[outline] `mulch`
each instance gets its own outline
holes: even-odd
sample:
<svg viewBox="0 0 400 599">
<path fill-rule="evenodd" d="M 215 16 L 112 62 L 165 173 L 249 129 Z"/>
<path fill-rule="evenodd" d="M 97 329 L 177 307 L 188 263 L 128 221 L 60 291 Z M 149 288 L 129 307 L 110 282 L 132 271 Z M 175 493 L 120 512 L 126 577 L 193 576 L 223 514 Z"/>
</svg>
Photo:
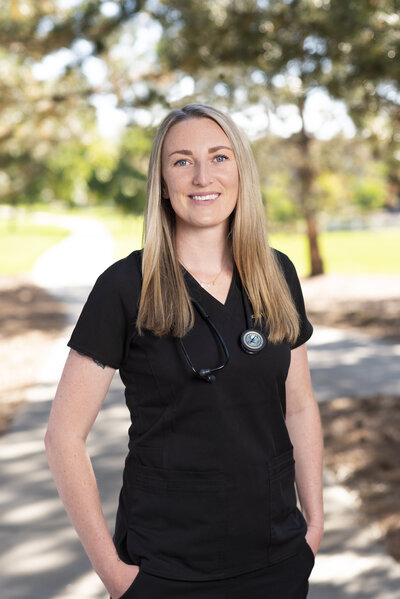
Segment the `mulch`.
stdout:
<svg viewBox="0 0 400 599">
<path fill-rule="evenodd" d="M 378 396 L 360 399 L 352 398 L 340 398 L 321 404 L 320 408 L 324 431 L 326 467 L 334 472 L 340 483 L 357 492 L 361 502 L 361 512 L 366 522 L 378 524 L 390 553 L 400 562 L 400 475 L 399 462 L 400 396 Z M 0 277 L 0 406 L 0 435 L 5 433 L 22 403 L 27 389 L 34 380 L 43 357 L 66 324 L 63 305 L 43 290 L 33 285 L 28 279 Z M 400 340 L 400 308 L 398 300 L 388 299 L 380 302 L 364 301 L 335 303 L 334 309 L 322 310 L 308 303 L 308 313 L 311 321 L 315 324 L 358 329 L 381 338 Z"/>
<path fill-rule="evenodd" d="M 400 299 L 388 298 L 377 301 L 368 300 L 362 301 L 352 301 L 336 303 L 332 303 L 328 309 L 321 310 L 314 304 L 308 305 L 307 312 L 309 318 L 313 324 L 337 328 L 355 329 L 376 337 L 393 341 L 400 341 Z"/>
<path fill-rule="evenodd" d="M 320 404 L 320 410 L 324 434 L 325 450 L 324 454 L 325 466 L 334 473 L 341 484 L 357 493 L 360 499 L 361 515 L 366 523 L 378 525 L 388 551 L 396 560 L 400 561 L 400 473 L 399 464 L 400 436 L 400 396 L 381 395 L 367 398 L 339 398 Z"/>
<path fill-rule="evenodd" d="M 0 277 L 0 435 L 6 431 L 23 402 L 25 393 L 36 377 L 36 373 L 46 354 L 50 349 L 53 342 L 65 326 L 66 320 L 62 304 L 40 288 L 32 284 L 29 280 L 22 277 Z"/>
</svg>

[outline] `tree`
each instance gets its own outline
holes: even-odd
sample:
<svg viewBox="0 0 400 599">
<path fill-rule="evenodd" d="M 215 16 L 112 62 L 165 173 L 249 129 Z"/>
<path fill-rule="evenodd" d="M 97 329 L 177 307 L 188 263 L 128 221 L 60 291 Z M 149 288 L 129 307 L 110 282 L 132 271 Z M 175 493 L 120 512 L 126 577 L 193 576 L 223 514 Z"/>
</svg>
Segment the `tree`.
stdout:
<svg viewBox="0 0 400 599">
<path fill-rule="evenodd" d="M 337 137 L 331 140 L 311 140 L 310 153 L 315 175 L 312 193 L 315 204 L 318 208 L 322 219 L 326 222 L 346 225 L 367 215 L 369 211 L 381 208 L 386 204 L 388 196 L 388 187 L 384 163 L 377 161 L 369 143 L 359 135 L 349 139 Z M 302 212 L 296 200 L 297 196 L 295 188 L 297 181 L 295 176 L 298 161 L 303 161 L 296 142 L 269 135 L 259 139 L 252 144 L 258 167 L 269 226 L 272 230 L 286 228 L 292 231 Z"/>
<path fill-rule="evenodd" d="M 150 131 L 139 127 L 132 126 L 127 129 L 118 152 L 117 158 L 112 166 L 99 162 L 93 170 L 92 175 L 88 183 L 89 194 L 95 196 L 97 201 L 112 201 L 125 212 L 134 213 L 139 213 L 143 212 L 146 196 L 147 167 L 151 149 L 152 136 Z"/>
<path fill-rule="evenodd" d="M 240 0 L 230 3 L 220 0 L 202 2 L 170 0 L 157 3 L 152 13 L 163 24 L 163 35 L 159 48 L 160 59 L 165 68 L 184 74 L 197 74 L 195 96 L 226 104 L 238 109 L 249 103 L 267 101 L 268 110 L 278 116 L 284 106 L 295 108 L 298 122 L 297 129 L 289 136 L 298 149 L 299 157 L 296 168 L 296 187 L 297 201 L 307 226 L 313 276 L 324 271 L 318 244 L 317 214 L 319 209 L 313 189 L 317 175 L 311 158 L 311 146 L 313 135 L 307 124 L 307 105 L 312 93 L 320 88 L 338 98 L 357 97 L 370 78 L 374 88 L 388 81 L 395 87 L 393 56 L 397 55 L 395 41 L 399 35 L 399 22 L 396 18 L 395 3 L 382 0 L 341 3 L 324 0 Z M 352 47 L 359 49 L 354 69 Z M 375 35 L 379 38 L 379 44 L 371 43 Z M 382 98 L 375 96 L 376 103 L 379 107 Z"/>
<path fill-rule="evenodd" d="M 13 0 L 0 6 L 1 45 L 0 50 L 0 188 L 3 203 L 32 198 L 32 193 L 40 189 L 40 180 L 47 177 L 47 162 L 63 144 L 78 140 L 88 144 L 94 136 L 95 120 L 95 110 L 90 101 L 94 94 L 106 90 L 109 94 L 113 87 L 108 81 L 103 88 L 93 86 L 84 72 L 85 62 L 94 57 L 107 57 L 108 44 L 112 42 L 112 35 L 123 23 L 137 15 L 144 5 L 142 0 L 119 0 L 111 3 L 83 0 L 80 4 L 69 6 L 54 0 L 35 2 L 31 0 Z M 52 57 L 57 54 L 65 57 L 66 66 L 51 79 L 42 80 L 34 74 L 42 59 Z M 110 13 L 110 4 L 114 7 Z"/>
</svg>

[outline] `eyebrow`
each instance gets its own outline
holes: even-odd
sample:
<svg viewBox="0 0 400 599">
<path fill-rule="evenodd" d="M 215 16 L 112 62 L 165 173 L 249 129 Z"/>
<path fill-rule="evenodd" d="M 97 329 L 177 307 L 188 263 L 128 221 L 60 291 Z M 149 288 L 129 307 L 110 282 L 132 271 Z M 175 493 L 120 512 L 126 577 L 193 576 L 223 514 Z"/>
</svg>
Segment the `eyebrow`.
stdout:
<svg viewBox="0 0 400 599">
<path fill-rule="evenodd" d="M 218 145 L 220 146 L 216 146 L 209 148 L 208 153 L 213 153 L 221 149 L 226 149 L 232 151 L 233 151 L 231 147 L 222 145 Z M 190 150 L 182 149 L 181 150 L 177 150 L 172 152 L 168 155 L 168 157 L 172 156 L 174 154 L 193 155 L 193 154 Z"/>
</svg>

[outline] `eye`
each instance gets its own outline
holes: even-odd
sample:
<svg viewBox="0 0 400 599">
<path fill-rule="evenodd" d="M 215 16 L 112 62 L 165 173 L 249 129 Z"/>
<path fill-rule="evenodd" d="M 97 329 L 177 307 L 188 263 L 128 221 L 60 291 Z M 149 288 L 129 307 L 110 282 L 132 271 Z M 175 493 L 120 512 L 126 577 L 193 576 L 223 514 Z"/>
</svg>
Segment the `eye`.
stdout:
<svg viewBox="0 0 400 599">
<path fill-rule="evenodd" d="M 219 163 L 226 161 L 229 158 L 225 155 L 220 154 L 216 156 L 215 155 L 214 160 Z"/>
<path fill-rule="evenodd" d="M 174 166 L 185 166 L 187 164 L 188 160 L 186 159 L 181 159 L 177 160 L 174 164 Z"/>
</svg>

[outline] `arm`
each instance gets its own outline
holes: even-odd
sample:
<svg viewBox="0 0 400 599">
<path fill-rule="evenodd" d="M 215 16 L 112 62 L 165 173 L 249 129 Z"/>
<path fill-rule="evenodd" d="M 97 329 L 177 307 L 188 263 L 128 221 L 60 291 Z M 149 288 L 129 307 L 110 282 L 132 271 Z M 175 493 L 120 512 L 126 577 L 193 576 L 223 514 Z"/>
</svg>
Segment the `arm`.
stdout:
<svg viewBox="0 0 400 599">
<path fill-rule="evenodd" d="M 119 559 L 102 511 L 98 489 L 91 462 L 86 449 L 86 439 L 105 398 L 115 370 L 109 367 L 101 368 L 90 358 L 71 350 L 65 365 L 52 407 L 45 439 L 45 443 L 48 460 L 58 491 L 73 525 L 95 570 L 112 596 L 116 598 L 121 596 L 130 586 L 138 571 L 138 566 L 126 564 Z"/>
<path fill-rule="evenodd" d="M 308 363 L 306 345 L 304 344 L 291 351 L 291 363 L 286 383 L 287 412 L 286 423 L 293 446 L 296 465 L 296 485 L 298 492 L 301 506 L 308 528 L 306 539 L 315 554 L 318 550 L 323 534 L 322 464 L 323 460 L 323 445 L 321 425 L 318 406 L 313 393 Z"/>
</svg>

